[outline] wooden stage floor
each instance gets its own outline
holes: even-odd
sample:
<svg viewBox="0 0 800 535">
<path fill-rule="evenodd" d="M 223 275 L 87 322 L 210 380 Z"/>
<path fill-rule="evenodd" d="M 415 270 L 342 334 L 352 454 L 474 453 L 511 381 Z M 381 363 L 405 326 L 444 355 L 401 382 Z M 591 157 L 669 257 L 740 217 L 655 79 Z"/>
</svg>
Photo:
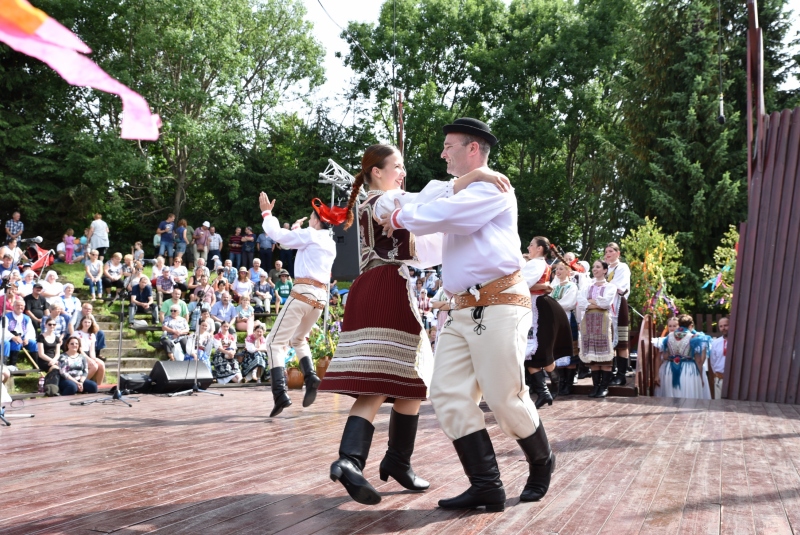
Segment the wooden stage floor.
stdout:
<svg viewBox="0 0 800 535">
<path fill-rule="evenodd" d="M 509 498 L 505 512 L 446 511 L 436 508 L 436 500 L 462 492 L 467 484 L 453 447 L 440 430 L 429 403 L 424 404 L 413 465 L 419 474 L 433 483 L 428 493 L 408 493 L 394 481 L 380 482 L 377 467 L 385 449 L 389 407 L 384 407 L 376 419 L 375 441 L 365 474 L 384 496 L 379 506 L 362 506 L 350 500 L 341 485 L 328 479 L 328 466 L 337 456 L 338 443 L 351 398 L 321 394 L 313 407 L 301 409 L 301 391 L 291 392 L 295 404 L 275 420 L 266 417 L 273 402 L 265 387 L 224 389 L 225 398 L 144 396 L 131 409 L 121 405 L 70 406 L 79 397 L 30 400 L 21 411 L 37 415 L 32 420 L 12 419 L 12 427 L 0 427 L 0 534 L 102 533 L 299 534 L 478 533 L 607 534 L 670 533 L 789 534 L 800 530 L 800 414 L 796 407 L 763 403 L 707 402 L 645 398 L 611 398 L 601 401 L 575 397 L 560 399 L 541 413 L 559 462 L 549 494 L 540 503 L 519 503 L 517 498 L 527 476 L 527 466 L 515 442 L 502 434 L 490 412 L 485 413 Z"/>
</svg>

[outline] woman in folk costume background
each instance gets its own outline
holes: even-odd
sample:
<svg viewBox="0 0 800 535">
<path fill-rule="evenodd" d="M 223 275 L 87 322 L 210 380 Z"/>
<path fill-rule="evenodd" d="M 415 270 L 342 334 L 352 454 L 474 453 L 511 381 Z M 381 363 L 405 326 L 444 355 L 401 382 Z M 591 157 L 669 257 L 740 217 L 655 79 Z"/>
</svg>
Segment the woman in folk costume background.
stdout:
<svg viewBox="0 0 800 535">
<path fill-rule="evenodd" d="M 578 287 L 576 283 L 572 281 L 572 267 L 562 258 L 555 268 L 555 277 L 552 283 L 553 291 L 550 296 L 558 302 L 568 317 L 572 339 L 572 350 L 569 364 L 560 370 L 560 384 L 559 395 L 571 395 L 577 367 L 579 360 L 577 311 Z"/>
<path fill-rule="evenodd" d="M 544 237 L 538 236 L 533 238 L 528 247 L 530 259 L 522 269 L 522 273 L 530 290 L 532 305 L 532 325 L 526 350 L 525 365 L 527 382 L 533 393 L 537 394 L 535 405 L 537 410 L 546 403 L 551 405 L 559 390 L 559 374 L 554 364 L 555 358 L 572 355 L 572 342 L 571 331 L 568 317 L 558 302 L 548 295 L 552 290 L 550 283 L 550 268 L 545 259 L 550 251 L 550 241 Z M 550 373 L 553 391 L 549 391 L 546 381 L 545 372 Z"/>
<path fill-rule="evenodd" d="M 591 268 L 594 279 L 592 284 L 579 293 L 578 302 L 578 311 L 581 318 L 579 333 L 580 360 L 591 368 L 592 381 L 594 388 L 588 397 L 606 397 L 608 393 L 608 388 L 613 377 L 612 368 L 614 355 L 613 330 L 614 302 L 618 294 L 616 286 L 606 281 L 608 265 L 605 261 L 596 260 Z"/>
<path fill-rule="evenodd" d="M 298 251 L 294 266 L 296 277 L 290 294 L 280 312 L 266 340 L 267 355 L 269 360 L 274 406 L 269 417 L 276 416 L 292 403 L 289 397 L 284 372 L 285 361 L 290 346 L 294 348 L 304 377 L 305 389 L 303 406 L 308 407 L 314 402 L 320 381 L 315 372 L 307 337 L 320 316 L 328 298 L 328 283 L 330 279 L 332 265 L 336 255 L 336 246 L 330 231 L 331 226 L 340 224 L 345 220 L 346 211 L 341 208 L 327 206 L 318 199 L 311 200 L 314 211 L 310 215 L 308 228 L 301 228 L 305 218 L 298 220 L 290 230 L 282 228 L 277 218 L 271 214 L 276 200 L 271 201 L 263 191 L 258 197 L 263 219 L 263 230 L 268 236 L 281 245 Z"/>
<path fill-rule="evenodd" d="M 617 288 L 617 295 L 615 299 L 613 320 L 616 374 L 611 383 L 615 385 L 623 385 L 627 384 L 626 375 L 628 370 L 629 346 L 629 314 L 627 298 L 630 293 L 630 281 L 631 273 L 628 265 L 620 261 L 620 246 L 612 242 L 605 247 L 605 260 L 608 264 L 609 268 L 606 281 L 613 283 Z"/>
<path fill-rule="evenodd" d="M 695 330 L 691 316 L 683 314 L 678 317 L 678 328 L 663 339 L 659 348 L 662 353 L 662 358 L 666 360 L 659 370 L 660 389 L 660 395 L 664 397 L 703 399 L 711 399 L 710 390 L 703 367 L 706 358 L 710 351 L 711 337 Z"/>
<path fill-rule="evenodd" d="M 372 145 L 365 151 L 347 207 L 347 228 L 353 223 L 352 209 L 356 204 L 360 189 L 365 185 L 369 188 L 367 199 L 358 206 L 361 245 L 360 274 L 350 289 L 339 343 L 319 390 L 356 397 L 344 429 L 339 450 L 339 458 L 331 465 L 330 478 L 342 483 L 351 497 L 360 503 L 370 505 L 378 503 L 382 497 L 362 475 L 374 434 L 373 420 L 383 402 L 394 403 L 390 417 L 388 449 L 380 465 L 380 478 L 385 481 L 391 476 L 408 490 L 423 491 L 430 487 L 428 482 L 416 476 L 410 464 L 417 431 L 420 402 L 426 398 L 433 367 L 433 357 L 429 340 L 413 298 L 413 282 L 407 266 L 426 268 L 441 263 L 442 235 L 436 234 L 419 238 L 402 229 L 387 235 L 375 218 L 393 212 L 395 199 L 401 202 L 426 202 L 446 193 L 448 188 L 463 188 L 477 179 L 497 182 L 497 175 L 477 171 L 459 179 L 457 183 L 433 181 L 418 194 L 408 194 L 401 189 L 406 174 L 402 156 L 396 148 L 388 145 Z"/>
</svg>

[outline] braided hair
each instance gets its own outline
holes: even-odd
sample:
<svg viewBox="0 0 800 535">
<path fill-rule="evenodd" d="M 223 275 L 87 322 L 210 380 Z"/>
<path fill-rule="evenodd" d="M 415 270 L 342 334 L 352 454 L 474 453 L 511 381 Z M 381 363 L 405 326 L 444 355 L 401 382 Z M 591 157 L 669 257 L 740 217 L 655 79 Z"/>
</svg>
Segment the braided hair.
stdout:
<svg viewBox="0 0 800 535">
<path fill-rule="evenodd" d="M 383 168 L 388 157 L 397 152 L 397 150 L 394 146 L 382 144 L 375 144 L 366 149 L 362 158 L 361 165 L 361 170 L 355 175 L 355 179 L 351 193 L 346 207 L 349 212 L 343 229 L 348 229 L 353 223 L 355 215 L 355 207 L 358 196 L 361 189 L 365 183 L 368 187 L 371 182 L 371 172 L 374 167 Z"/>
</svg>

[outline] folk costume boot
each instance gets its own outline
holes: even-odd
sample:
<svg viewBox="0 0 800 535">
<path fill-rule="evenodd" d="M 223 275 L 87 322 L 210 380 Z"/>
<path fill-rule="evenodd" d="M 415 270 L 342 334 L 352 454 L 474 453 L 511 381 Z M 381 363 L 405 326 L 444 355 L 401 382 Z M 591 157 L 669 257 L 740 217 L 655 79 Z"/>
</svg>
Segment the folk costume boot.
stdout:
<svg viewBox="0 0 800 535">
<path fill-rule="evenodd" d="M 550 385 L 549 390 L 554 400 L 556 399 L 560 392 L 560 385 L 563 378 L 562 371 L 557 366 L 552 371 L 548 373 L 550 380 Z"/>
<path fill-rule="evenodd" d="M 598 393 L 600 390 L 601 370 L 592 370 L 591 374 L 593 386 L 593 389 L 588 396 L 593 398 L 598 397 Z"/>
<path fill-rule="evenodd" d="M 276 367 L 270 369 L 271 381 L 271 386 L 274 402 L 274 406 L 270 414 L 270 417 L 274 417 L 281 413 L 283 409 L 292 405 L 292 402 L 288 395 L 288 391 L 286 383 L 286 378 L 283 367 Z"/>
<path fill-rule="evenodd" d="M 532 374 L 531 373 L 532 383 L 532 391 L 537 395 L 537 399 L 535 401 L 535 405 L 537 409 L 541 408 L 546 403 L 552 407 L 553 397 L 546 384 L 546 376 L 544 370 L 540 370 Z"/>
<path fill-rule="evenodd" d="M 417 491 L 423 491 L 429 488 L 430 483 L 416 476 L 410 464 L 410 459 L 413 453 L 419 418 L 419 415 L 405 415 L 392 410 L 390 417 L 388 438 L 388 449 L 380 465 L 380 480 L 387 481 L 389 476 L 393 477 L 396 481 L 408 490 Z"/>
<path fill-rule="evenodd" d="M 578 364 L 578 379 L 580 380 L 590 376 L 591 374 L 591 370 L 586 364 L 581 361 Z"/>
<path fill-rule="evenodd" d="M 526 502 L 533 501 L 538 501 L 545 496 L 549 488 L 551 477 L 556 465 L 556 458 L 550 447 L 541 419 L 535 432 L 528 437 L 517 441 L 524 453 L 529 465 L 529 476 L 520 497 L 520 501 Z"/>
<path fill-rule="evenodd" d="M 506 497 L 491 440 L 486 429 L 478 431 L 457 439 L 453 443 L 463 467 L 471 485 L 465 492 L 453 498 L 439 500 L 438 506 L 445 509 L 473 509 L 484 506 L 487 511 L 499 512 L 504 510 Z"/>
<path fill-rule="evenodd" d="M 616 369 L 616 373 L 612 380 L 611 384 L 614 385 L 623 386 L 627 384 L 626 376 L 628 367 L 628 358 L 622 357 L 615 357 Z"/>
<path fill-rule="evenodd" d="M 353 499 L 359 503 L 366 505 L 375 505 L 381 501 L 381 497 L 376 490 L 364 477 L 362 473 L 369 453 L 375 428 L 369 420 L 356 416 L 349 416 L 344 429 L 339 449 L 339 459 L 332 464 L 330 470 L 330 478 L 334 481 L 340 481 Z"/>
<path fill-rule="evenodd" d="M 302 405 L 305 407 L 309 407 L 316 399 L 318 387 L 321 382 L 315 371 L 312 361 L 310 357 L 304 357 L 299 360 L 300 368 L 304 374 L 305 392 Z"/>
<path fill-rule="evenodd" d="M 601 371 L 600 382 L 596 398 L 603 398 L 607 397 L 609 393 L 608 388 L 611 383 L 613 379 L 614 375 L 612 371 Z"/>
<path fill-rule="evenodd" d="M 560 383 L 559 395 L 564 396 L 572 395 L 573 391 L 573 386 L 576 373 L 576 369 L 572 368 L 567 368 L 562 371 L 562 375 Z"/>
</svg>

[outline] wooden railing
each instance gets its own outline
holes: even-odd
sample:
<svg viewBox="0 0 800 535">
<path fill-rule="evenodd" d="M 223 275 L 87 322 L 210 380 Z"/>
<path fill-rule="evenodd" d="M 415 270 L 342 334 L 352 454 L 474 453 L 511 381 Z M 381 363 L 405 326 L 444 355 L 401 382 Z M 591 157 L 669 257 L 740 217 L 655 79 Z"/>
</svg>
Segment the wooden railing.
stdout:
<svg viewBox="0 0 800 535">
<path fill-rule="evenodd" d="M 655 328 L 651 315 L 645 315 L 641 323 L 639 332 L 637 370 L 636 379 L 640 395 L 649 396 L 654 396 L 655 380 L 658 373 L 658 364 L 656 361 L 656 352 L 653 347 L 652 343 L 652 339 L 655 335 Z"/>
</svg>

